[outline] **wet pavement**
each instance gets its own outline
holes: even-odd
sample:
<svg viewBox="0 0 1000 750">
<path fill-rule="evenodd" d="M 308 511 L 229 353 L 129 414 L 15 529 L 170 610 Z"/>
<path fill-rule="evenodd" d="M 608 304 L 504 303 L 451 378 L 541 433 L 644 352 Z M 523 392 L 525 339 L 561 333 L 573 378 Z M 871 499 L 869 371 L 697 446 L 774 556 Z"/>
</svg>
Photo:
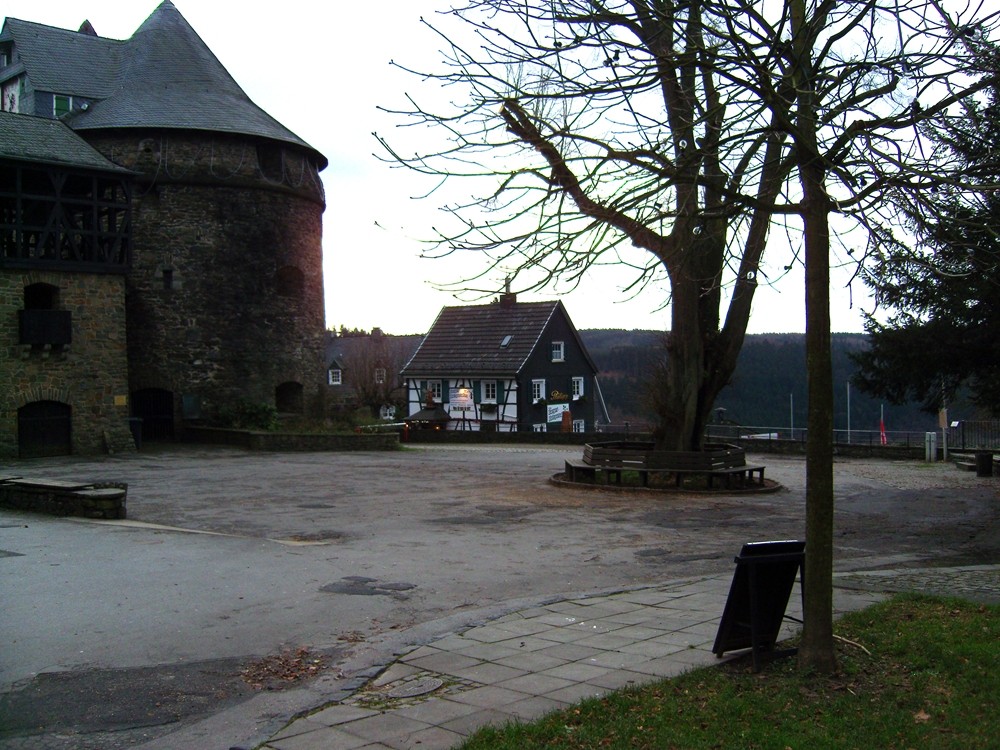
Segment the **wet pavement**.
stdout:
<svg viewBox="0 0 1000 750">
<path fill-rule="evenodd" d="M 732 558 L 743 542 L 803 536 L 804 462 L 799 458 L 759 456 L 785 490 L 771 495 L 658 495 L 555 488 L 548 479 L 580 451 L 570 448 L 441 446 L 380 454 L 253 454 L 225 449 L 177 447 L 105 460 L 54 459 L 18 462 L 22 475 L 129 482 L 129 521 L 105 524 L 0 511 L 0 555 L 6 570 L 0 624 L 11 645 L 0 658 L 0 748 L 250 748 L 448 747 L 482 722 L 532 716 L 602 690 L 671 674 L 707 661 L 732 574 Z M 837 461 L 837 606 L 851 610 L 890 590 L 925 590 L 997 601 L 998 517 L 995 479 L 977 478 L 942 464 Z M 328 665 L 316 679 L 258 691 L 240 679 L 241 668 L 268 655 L 305 647 Z M 47 709 L 25 717 L 25 706 L 42 704 Z"/>
</svg>

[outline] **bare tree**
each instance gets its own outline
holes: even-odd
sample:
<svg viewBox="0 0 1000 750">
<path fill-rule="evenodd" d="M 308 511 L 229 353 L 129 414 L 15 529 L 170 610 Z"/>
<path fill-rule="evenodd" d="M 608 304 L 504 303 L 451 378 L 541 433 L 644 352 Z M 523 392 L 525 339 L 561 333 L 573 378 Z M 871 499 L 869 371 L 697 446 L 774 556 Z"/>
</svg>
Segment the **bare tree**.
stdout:
<svg viewBox="0 0 1000 750">
<path fill-rule="evenodd" d="M 379 417 L 384 407 L 394 407 L 399 413 L 405 407 L 406 394 L 400 373 L 415 348 L 418 337 L 388 335 L 376 328 L 369 333 L 362 331 L 341 331 L 336 340 L 338 361 L 344 367 L 343 382 L 344 389 L 350 394 L 350 402 L 367 408 L 373 417 Z"/>
<path fill-rule="evenodd" d="M 899 192 L 916 192 L 961 179 L 954 165 L 920 137 L 919 127 L 985 86 L 975 48 L 993 33 L 997 16 L 972 3 L 947 12 L 940 0 L 470 0 L 427 25 L 439 35 L 444 51 L 443 68 L 419 74 L 443 86 L 451 100 L 437 109 L 413 99 L 399 114 L 448 137 L 439 148 L 408 156 L 382 139 L 391 160 L 446 183 L 468 177 L 473 199 L 449 205 L 435 241 L 443 254 L 466 250 L 481 252 L 483 272 L 460 285 L 489 294 L 480 283 L 495 273 L 511 274 L 531 289 L 561 280 L 572 282 L 605 264 L 630 264 L 636 272 L 632 289 L 667 281 L 671 311 L 667 372 L 657 399 L 659 447 L 698 449 L 715 397 L 731 377 L 742 345 L 770 231 L 778 227 L 790 244 L 789 264 L 805 254 L 809 393 L 806 628 L 801 661 L 820 670 L 832 669 L 832 381 L 830 373 L 829 288 L 831 237 L 857 260 L 904 236 L 886 198 Z"/>
</svg>

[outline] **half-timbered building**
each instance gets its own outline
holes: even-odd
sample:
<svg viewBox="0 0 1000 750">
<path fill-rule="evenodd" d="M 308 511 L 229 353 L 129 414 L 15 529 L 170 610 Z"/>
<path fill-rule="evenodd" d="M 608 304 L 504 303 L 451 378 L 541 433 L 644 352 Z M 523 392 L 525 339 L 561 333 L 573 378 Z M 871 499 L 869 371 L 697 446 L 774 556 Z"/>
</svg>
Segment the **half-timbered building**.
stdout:
<svg viewBox="0 0 1000 750">
<path fill-rule="evenodd" d="M 131 174 L 106 159 L 74 133 L 54 120 L 0 112 L 0 377 L 0 455 L 30 456 L 132 450 L 129 426 L 125 315 L 125 276 L 131 260 Z"/>
<path fill-rule="evenodd" d="M 412 416 L 435 406 L 449 415 L 448 429 L 492 431 L 593 431 L 609 421 L 597 376 L 597 370 L 562 302 L 518 302 L 514 294 L 505 293 L 492 304 L 444 307 L 418 349 L 403 370 L 408 396 L 408 413 Z"/>
</svg>

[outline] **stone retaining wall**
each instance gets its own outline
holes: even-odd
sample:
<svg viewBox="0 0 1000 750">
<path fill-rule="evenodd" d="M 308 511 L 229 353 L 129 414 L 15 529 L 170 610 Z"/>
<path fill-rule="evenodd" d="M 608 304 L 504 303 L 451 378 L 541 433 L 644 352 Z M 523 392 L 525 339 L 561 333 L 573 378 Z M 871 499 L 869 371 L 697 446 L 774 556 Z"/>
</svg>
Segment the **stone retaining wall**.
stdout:
<svg viewBox="0 0 1000 750">
<path fill-rule="evenodd" d="M 45 480 L 33 480 L 16 477 L 0 478 L 0 507 L 43 513 L 51 515 L 106 519 L 124 519 L 126 514 L 127 484 L 115 482 L 85 483 L 75 485 L 65 482 L 53 482 L 47 485 Z"/>
<path fill-rule="evenodd" d="M 399 437 L 396 433 L 368 434 L 343 433 L 339 434 L 317 433 L 288 433 L 255 431 L 202 427 L 187 427 L 185 431 L 185 438 L 195 442 L 232 446 L 263 452 L 295 451 L 308 452 L 320 452 L 392 450 L 399 448 Z"/>
</svg>

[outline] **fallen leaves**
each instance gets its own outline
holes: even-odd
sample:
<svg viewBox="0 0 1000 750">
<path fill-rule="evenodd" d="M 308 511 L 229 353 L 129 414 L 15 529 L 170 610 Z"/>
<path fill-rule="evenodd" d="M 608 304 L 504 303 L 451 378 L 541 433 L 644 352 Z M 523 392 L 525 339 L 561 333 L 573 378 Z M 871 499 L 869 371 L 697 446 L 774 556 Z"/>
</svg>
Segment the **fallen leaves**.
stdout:
<svg viewBox="0 0 1000 750">
<path fill-rule="evenodd" d="M 284 651 L 279 654 L 270 655 L 248 665 L 241 672 L 241 678 L 255 690 L 277 690 L 303 680 L 316 676 L 326 665 L 326 658 L 303 647 L 298 649 Z"/>
</svg>

